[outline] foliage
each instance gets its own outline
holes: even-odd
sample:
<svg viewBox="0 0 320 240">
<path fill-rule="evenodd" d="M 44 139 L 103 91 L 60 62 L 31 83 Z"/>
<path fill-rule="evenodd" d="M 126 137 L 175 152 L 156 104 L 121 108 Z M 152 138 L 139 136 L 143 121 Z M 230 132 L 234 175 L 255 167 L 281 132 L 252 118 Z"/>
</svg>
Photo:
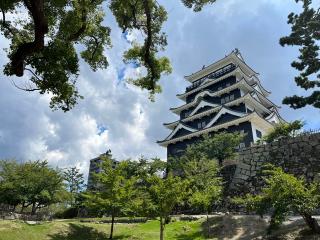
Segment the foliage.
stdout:
<svg viewBox="0 0 320 240">
<path fill-rule="evenodd" d="M 126 35 L 135 30 L 140 31 L 144 39 L 142 43 L 132 41 L 132 48 L 124 52 L 124 61 L 133 63 L 146 69 L 146 74 L 130 80 L 133 84 L 149 91 L 151 99 L 155 93 L 161 92 L 161 88 L 158 82 L 162 74 L 167 74 L 171 72 L 170 60 L 166 56 L 158 57 L 158 51 L 163 51 L 167 43 L 166 35 L 162 31 L 162 25 L 167 19 L 167 11 L 155 0 L 94 0 L 54 0 L 50 1 L 40 0 L 1 0 L 0 9 L 2 13 L 2 19 L 0 29 L 3 34 L 11 43 L 7 52 L 9 60 L 4 69 L 4 73 L 9 76 L 23 76 L 26 71 L 31 75 L 26 85 L 14 84 L 20 89 L 27 91 L 37 91 L 41 94 L 50 93 L 51 97 L 50 108 L 55 109 L 59 108 L 68 112 L 82 97 L 75 86 L 79 73 L 79 58 L 81 57 L 94 71 L 107 68 L 108 62 L 104 52 L 106 48 L 111 48 L 110 28 L 103 25 L 106 3 L 113 14 L 119 26 Z M 185 5 L 199 12 L 204 5 L 215 2 L 215 0 L 182 0 Z M 15 20 L 10 21 L 5 18 L 10 14 L 15 15 Z M 19 10 L 27 14 L 26 18 Z M 80 53 L 77 49 L 81 49 Z"/>
<path fill-rule="evenodd" d="M 291 65 L 300 72 L 299 76 L 295 77 L 295 81 L 298 86 L 306 90 L 310 90 L 315 88 L 320 87 L 320 63 L 319 52 L 320 48 L 319 44 L 320 36 L 320 8 L 314 9 L 312 6 L 312 0 L 294 0 L 297 2 L 303 2 L 303 10 L 300 14 L 290 13 L 288 17 L 288 24 L 291 24 L 291 35 L 280 38 L 280 44 L 283 46 L 288 45 L 295 46 L 299 46 L 300 55 L 297 61 L 293 61 Z M 282 102 L 295 109 L 301 108 L 307 105 L 311 105 L 316 108 L 320 108 L 320 91 L 315 90 L 308 96 L 300 96 L 296 95 L 287 97 Z"/>
<path fill-rule="evenodd" d="M 197 208 L 203 211 L 207 214 L 207 236 L 210 236 L 209 215 L 213 205 L 215 205 L 221 200 L 222 194 L 222 180 L 219 176 L 219 170 L 218 166 L 217 161 L 213 159 L 209 159 L 205 157 L 200 157 L 202 158 L 190 159 L 185 163 L 184 174 L 190 183 L 191 194 L 189 200 L 190 203 L 193 208 Z"/>
<path fill-rule="evenodd" d="M 316 232 L 320 232 L 320 228 L 315 219 L 312 218 L 313 211 L 318 207 L 320 202 L 319 185 L 315 184 L 307 185 L 303 179 L 298 179 L 294 176 L 285 172 L 280 168 L 270 165 L 263 171 L 267 175 L 266 180 L 266 186 L 263 188 L 261 193 L 257 195 L 248 194 L 245 198 L 241 199 L 242 198 L 235 199 L 235 202 L 242 203 L 250 210 L 254 210 L 262 216 L 272 210 L 270 225 L 269 229 L 270 231 L 278 227 L 286 218 L 290 211 L 294 211 L 300 214 L 312 230 Z"/>
<path fill-rule="evenodd" d="M 288 123 L 281 123 L 277 124 L 273 130 L 269 133 L 267 135 L 263 136 L 262 141 L 264 141 L 268 143 L 272 142 L 284 137 L 288 137 L 290 136 L 292 137 L 296 136 L 297 132 L 303 127 L 304 123 L 298 120 Z"/>
<path fill-rule="evenodd" d="M 68 191 L 69 192 L 71 196 L 71 200 L 70 202 L 71 206 L 73 206 L 77 203 L 76 200 L 80 197 L 78 197 L 81 190 L 83 189 L 84 185 L 84 179 L 83 174 L 75 167 L 71 167 L 73 168 L 66 169 L 63 174 L 64 179 L 66 183 Z"/>
<path fill-rule="evenodd" d="M 236 154 L 236 149 L 245 136 L 238 133 L 232 133 L 223 132 L 212 135 L 214 136 L 204 135 L 203 139 L 194 144 L 188 146 L 185 152 L 181 157 L 169 159 L 169 169 L 179 169 L 183 168 L 183 164 L 190 159 L 196 159 L 196 158 L 200 159 L 203 157 L 213 160 L 215 159 L 219 161 L 220 166 L 224 160 L 233 158 Z"/>
<path fill-rule="evenodd" d="M 92 209 L 96 209 L 103 214 L 107 214 L 112 217 L 112 221 L 110 235 L 110 239 L 112 239 L 113 233 L 114 222 L 114 218 L 120 215 L 125 215 L 132 212 L 132 206 L 137 192 L 134 186 L 135 182 L 135 177 L 126 178 L 125 170 L 127 166 L 127 161 L 119 162 L 115 168 L 112 160 L 111 155 L 107 155 L 101 158 L 101 171 L 94 175 L 95 180 L 97 188 L 94 190 L 89 191 L 83 195 L 86 198 L 85 205 Z"/>
<path fill-rule="evenodd" d="M 15 206 L 21 203 L 22 207 L 22 212 L 25 207 L 32 205 L 32 214 L 35 214 L 37 209 L 44 207 L 57 202 L 62 201 L 65 196 L 65 192 L 63 184 L 63 179 L 62 174 L 58 171 L 49 167 L 47 161 L 42 161 L 28 162 L 19 164 L 16 162 L 0 161 L 0 179 L 1 200 L 5 203 L 11 204 Z M 8 199 L 12 197 L 12 201 Z"/>
<path fill-rule="evenodd" d="M 188 182 L 184 180 L 177 176 L 175 176 L 171 173 L 168 173 L 166 177 L 163 178 L 155 174 L 149 177 L 148 181 L 150 185 L 147 189 L 150 196 L 151 203 L 154 205 L 154 211 L 155 215 L 160 217 L 160 240 L 164 240 L 164 229 L 166 221 L 176 205 L 182 202 L 185 197 L 187 193 L 186 190 L 187 190 Z"/>
</svg>

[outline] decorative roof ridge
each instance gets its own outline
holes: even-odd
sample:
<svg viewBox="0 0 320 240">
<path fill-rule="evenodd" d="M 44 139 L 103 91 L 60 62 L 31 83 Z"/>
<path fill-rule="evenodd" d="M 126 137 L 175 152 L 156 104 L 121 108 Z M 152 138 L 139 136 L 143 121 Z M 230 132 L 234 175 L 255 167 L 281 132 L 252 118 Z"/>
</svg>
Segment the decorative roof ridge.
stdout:
<svg viewBox="0 0 320 240">
<path fill-rule="evenodd" d="M 229 58 L 231 58 L 236 61 L 238 60 L 246 67 L 256 75 L 260 73 L 258 73 L 251 68 L 243 59 L 239 58 L 239 57 L 235 51 L 232 51 L 231 53 L 227 55 L 223 58 L 195 72 L 190 75 L 184 76 L 185 79 L 191 82 L 193 82 L 201 78 L 201 76 L 194 80 L 191 80 L 192 77 L 197 75 L 201 75 L 201 72 L 210 71 L 210 68 L 214 68 L 214 66 L 218 66 L 224 61 Z M 208 74 L 210 74 L 209 72 Z"/>
<path fill-rule="evenodd" d="M 202 94 L 206 93 L 210 95 L 208 96 L 213 96 L 209 94 L 211 94 L 215 95 L 216 93 L 226 91 L 224 90 L 229 89 L 235 86 L 240 84 L 243 79 L 246 79 L 244 78 L 243 78 L 239 81 L 238 81 L 235 83 L 227 87 L 217 91 L 205 90 L 201 92 L 198 93 L 195 97 L 192 102 L 184 104 L 180 106 L 172 108 L 169 109 L 172 110 L 177 110 L 177 109 L 186 107 L 188 105 L 192 106 L 193 105 L 197 102 L 195 101 L 201 93 Z M 250 86 L 247 82 L 246 83 Z"/>
<path fill-rule="evenodd" d="M 214 117 L 214 118 L 210 120 L 210 122 L 206 125 L 204 129 L 205 129 L 212 126 L 221 116 L 222 115 L 228 113 L 231 115 L 238 116 L 238 117 L 242 117 L 249 114 L 246 113 L 237 111 L 224 106 L 223 104 L 222 107 L 219 111 Z"/>
<path fill-rule="evenodd" d="M 269 119 L 275 115 L 279 118 L 280 121 L 287 123 L 287 121 L 283 119 L 279 113 L 277 108 L 273 108 L 271 113 L 265 118 L 266 120 Z"/>
<path fill-rule="evenodd" d="M 207 79 L 210 81 L 205 81 L 204 83 L 200 85 L 196 88 L 190 91 L 175 95 L 179 98 L 184 97 L 185 94 L 186 96 L 198 91 L 198 90 L 202 90 L 201 89 L 211 85 L 212 84 L 214 84 L 216 82 L 222 81 L 231 76 L 228 75 L 231 75 L 238 70 L 241 70 L 241 73 L 245 75 L 246 77 L 251 78 L 255 75 L 247 75 L 241 67 L 241 66 L 237 65 L 235 69 L 228 73 L 218 78 L 214 79 Z"/>
<path fill-rule="evenodd" d="M 259 79 L 257 82 L 252 85 L 253 86 L 257 86 L 263 91 L 267 92 L 267 94 L 271 94 L 271 91 L 266 90 L 262 85 Z"/>
<path fill-rule="evenodd" d="M 166 141 L 171 139 L 174 135 L 176 133 L 182 128 L 190 132 L 194 132 L 198 130 L 199 129 L 196 129 L 185 124 L 186 123 L 179 122 L 179 123 L 175 128 L 165 139 Z M 180 127 L 181 126 L 183 127 Z"/>
<path fill-rule="evenodd" d="M 228 125 L 231 126 L 237 124 L 234 122 L 237 122 L 241 120 L 247 120 L 247 118 L 249 119 L 255 115 L 262 119 L 263 120 L 268 124 L 272 126 L 272 124 L 263 118 L 261 118 L 255 111 L 251 113 L 244 116 L 228 122 L 224 123 L 200 130 L 177 138 L 175 139 L 182 139 L 176 141 L 181 141 L 185 139 L 187 139 L 192 137 L 194 137 L 189 135 L 195 134 L 200 135 L 203 133 L 210 132 L 210 130 L 213 131 L 212 129 L 216 128 L 217 130 L 223 128 L 225 128 L 224 125 Z M 157 143 L 161 145 L 162 144 L 169 141 L 166 139 L 162 141 L 157 141 Z"/>
<path fill-rule="evenodd" d="M 281 108 L 281 106 L 279 106 L 274 103 L 269 99 L 261 93 L 257 91 L 255 92 L 258 96 L 258 98 L 262 97 L 267 100 L 270 104 L 277 108 Z"/>
</svg>

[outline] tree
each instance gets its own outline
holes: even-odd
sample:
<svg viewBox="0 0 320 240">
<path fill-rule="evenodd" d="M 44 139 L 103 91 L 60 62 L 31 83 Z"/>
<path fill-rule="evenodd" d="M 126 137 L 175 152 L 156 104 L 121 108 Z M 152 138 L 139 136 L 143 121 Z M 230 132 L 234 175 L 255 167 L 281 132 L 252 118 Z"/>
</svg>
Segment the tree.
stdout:
<svg viewBox="0 0 320 240">
<path fill-rule="evenodd" d="M 303 127 L 304 123 L 298 120 L 288 123 L 281 123 L 275 126 L 275 128 L 269 133 L 262 138 L 262 141 L 264 141 L 268 143 L 278 140 L 285 137 L 295 137 L 298 131 Z"/>
<path fill-rule="evenodd" d="M 77 197 L 84 186 L 84 179 L 83 174 L 75 167 L 74 167 L 67 169 L 63 174 L 65 182 L 66 180 L 67 188 L 68 190 L 71 195 L 71 206 L 73 206 L 77 203 L 76 202 Z"/>
<path fill-rule="evenodd" d="M 23 198 L 22 193 L 18 191 L 19 181 L 17 181 L 16 174 L 16 170 L 18 166 L 17 162 L 13 160 L 12 161 L 6 160 L 1 160 L 0 163 L 0 203 L 12 206 L 13 213 L 15 211 L 16 207 L 20 204 L 21 204 Z"/>
<path fill-rule="evenodd" d="M 238 147 L 244 136 L 238 133 L 232 133 L 222 132 L 212 135 L 214 136 L 207 135 L 203 136 L 203 138 L 197 142 L 193 144 L 188 146 L 185 152 L 181 157 L 171 158 L 169 161 L 169 168 L 172 169 L 178 168 L 178 169 L 183 167 L 184 162 L 188 160 L 189 157 L 191 159 L 205 157 L 208 159 L 214 159 L 218 160 L 220 166 L 224 160 L 232 158 L 236 155 L 236 148 Z"/>
<path fill-rule="evenodd" d="M 151 202 L 154 206 L 154 211 L 155 215 L 159 217 L 160 223 L 160 240 L 164 240 L 164 231 L 166 220 L 172 212 L 174 208 L 177 204 L 182 202 L 187 193 L 186 191 L 188 184 L 186 180 L 182 180 L 179 176 L 175 176 L 171 173 L 168 173 L 166 177 L 164 178 L 156 174 L 154 174 L 147 179 L 150 185 L 147 189 L 148 193 L 150 194 L 150 198 Z"/>
<path fill-rule="evenodd" d="M 62 174 L 58 171 L 49 167 L 47 161 L 37 161 L 33 162 L 28 162 L 20 164 L 17 170 L 17 176 L 21 184 L 18 188 L 21 193 L 23 193 L 22 212 L 25 207 L 31 205 L 32 207 L 31 214 L 35 214 L 38 209 L 42 208 L 54 203 L 61 201 L 61 197 L 64 190 L 63 179 Z"/>
<path fill-rule="evenodd" d="M 51 168 L 46 161 L 37 161 L 33 162 L 28 162 L 19 164 L 15 162 L 2 162 L 0 176 L 2 179 L 0 183 L 1 199 L 7 199 L 7 203 L 16 206 L 17 204 L 21 204 L 21 212 L 23 212 L 25 208 L 31 205 L 32 207 L 31 214 L 35 214 L 38 209 L 45 207 L 49 205 L 60 201 L 64 191 L 63 180 L 62 174 L 57 170 Z"/>
<path fill-rule="evenodd" d="M 191 189 L 191 195 L 189 200 L 191 204 L 191 206 L 196 207 L 205 212 L 207 216 L 207 235 L 209 238 L 210 234 L 209 218 L 208 216 L 211 210 L 213 205 L 217 204 L 221 200 L 222 194 L 222 181 L 219 175 L 219 169 L 217 165 L 217 161 L 213 159 L 209 159 L 205 157 L 189 159 L 184 163 L 184 174 L 189 181 L 189 185 Z"/>
<path fill-rule="evenodd" d="M 2 13 L 1 30 L 3 34 L 11 43 L 7 52 L 9 60 L 4 69 L 4 73 L 9 76 L 23 76 L 26 71 L 30 74 L 29 81 L 23 85 L 14 83 L 19 89 L 27 91 L 37 91 L 41 94 L 52 93 L 50 107 L 54 109 L 60 108 L 64 111 L 68 111 L 82 98 L 75 85 L 79 72 L 79 56 L 90 66 L 93 71 L 106 68 L 108 64 L 107 59 L 104 54 L 104 50 L 111 47 L 110 28 L 102 25 L 105 15 L 102 3 L 106 2 L 123 32 L 127 34 L 134 30 L 140 30 L 144 39 L 143 43 L 132 42 L 132 48 L 124 53 L 124 61 L 127 63 L 131 62 L 146 69 L 145 75 L 131 81 L 133 84 L 149 91 L 152 98 L 155 93 L 161 92 L 161 88 L 158 82 L 162 74 L 167 74 L 171 72 L 171 67 L 168 58 L 157 56 L 158 52 L 163 50 L 167 44 L 166 36 L 161 29 L 163 24 L 167 19 L 167 14 L 164 8 L 155 0 L 113 0 L 109 1 L 99 0 L 54 0 L 50 1 L 42 0 L 1 0 L 0 9 Z M 215 0 L 182 0 L 184 5 L 199 12 L 204 5 L 215 2 Z M 18 17 L 13 21 L 7 21 L 6 16 L 11 13 Z M 16 14 L 20 9 L 27 14 L 28 18 L 23 18 L 23 14 Z M 76 49 L 79 44 L 83 50 L 79 53 Z"/>
<path fill-rule="evenodd" d="M 313 211 L 319 207 L 320 199 L 319 188 L 319 184 L 312 184 L 308 185 L 303 179 L 299 179 L 292 175 L 284 172 L 280 167 L 269 166 L 264 172 L 267 176 L 265 180 L 266 184 L 261 193 L 256 195 L 248 194 L 244 199 L 235 199 L 235 202 L 244 204 L 248 209 L 257 211 L 261 216 L 269 211 L 272 211 L 271 219 L 269 228 L 269 232 L 278 227 L 286 218 L 289 212 L 292 211 L 299 213 L 303 218 L 306 223 L 311 230 L 316 233 L 320 233 L 320 227 L 317 222 L 312 216 Z"/>
<path fill-rule="evenodd" d="M 83 195 L 86 198 L 85 205 L 92 209 L 96 209 L 102 213 L 107 214 L 111 216 L 111 226 L 109 239 L 113 238 L 114 225 L 115 217 L 128 212 L 131 212 L 131 206 L 133 202 L 136 195 L 135 184 L 135 178 L 131 177 L 126 179 L 126 174 L 125 170 L 127 166 L 127 162 L 125 161 L 120 162 L 116 167 L 113 167 L 113 161 L 111 157 L 107 155 L 106 157 L 102 157 L 101 167 L 101 171 L 94 175 L 95 181 L 98 187 L 94 190 L 89 191 Z"/>
<path fill-rule="evenodd" d="M 298 86 L 306 90 L 309 90 L 320 87 L 320 61 L 319 54 L 320 46 L 319 48 L 320 32 L 320 8 L 314 9 L 312 6 L 312 0 L 294 0 L 297 2 L 303 2 L 303 10 L 300 14 L 290 13 L 288 17 L 288 24 L 291 24 L 291 35 L 280 38 L 280 44 L 283 46 L 288 45 L 295 46 L 299 46 L 300 55 L 297 61 L 293 61 L 291 65 L 300 72 L 299 76 L 295 77 L 295 81 Z M 295 109 L 301 108 L 310 105 L 316 108 L 320 108 L 320 91 L 314 91 L 308 96 L 301 96 L 295 95 L 284 98 L 283 103 L 286 104 Z"/>
</svg>

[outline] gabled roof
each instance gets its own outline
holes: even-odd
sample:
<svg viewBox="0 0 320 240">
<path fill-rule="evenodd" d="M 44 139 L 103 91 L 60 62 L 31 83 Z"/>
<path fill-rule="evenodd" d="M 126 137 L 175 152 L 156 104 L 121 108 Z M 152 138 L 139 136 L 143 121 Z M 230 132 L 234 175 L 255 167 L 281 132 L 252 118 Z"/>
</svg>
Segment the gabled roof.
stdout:
<svg viewBox="0 0 320 240">
<path fill-rule="evenodd" d="M 167 141 L 171 139 L 180 129 L 184 129 L 190 132 L 194 132 L 198 130 L 199 129 L 195 129 L 188 126 L 180 122 L 179 123 L 176 127 L 169 135 L 165 140 Z"/>
<path fill-rule="evenodd" d="M 184 100 L 185 100 L 187 96 L 194 93 L 199 91 L 200 90 L 225 79 L 231 76 L 235 76 L 239 78 L 244 78 L 248 79 L 248 83 L 252 85 L 252 83 L 249 83 L 249 80 L 252 79 L 256 79 L 255 75 L 249 75 L 245 73 L 243 69 L 239 66 L 232 71 L 218 78 L 214 79 L 208 79 L 196 88 L 190 91 L 185 92 L 181 94 L 178 94 L 176 95 L 179 99 Z M 253 82 L 255 82 L 254 80 Z"/>
<path fill-rule="evenodd" d="M 246 113 L 242 113 L 242 112 L 235 111 L 226 107 L 222 107 L 218 113 L 216 115 L 205 127 L 206 128 L 208 128 L 214 125 L 215 121 L 216 123 L 217 121 L 222 115 L 227 114 L 227 113 L 238 117 L 242 117 L 246 115 Z"/>
<path fill-rule="evenodd" d="M 224 66 L 230 63 L 233 63 L 242 67 L 247 74 L 251 75 L 258 74 L 254 70 L 245 63 L 239 51 L 238 50 L 234 50 L 228 55 L 222 59 L 192 74 L 188 76 L 184 76 L 186 77 L 184 78 L 190 82 L 193 82 L 201 78 L 206 76 Z"/>
<path fill-rule="evenodd" d="M 249 121 L 254 122 L 258 122 L 260 126 L 262 126 L 266 132 L 267 131 L 273 129 L 273 125 L 258 114 L 254 112 L 244 116 L 221 124 L 215 125 L 211 127 L 205 128 L 199 131 L 192 132 L 186 135 L 181 136 L 173 139 L 168 140 L 166 139 L 162 141 L 158 141 L 157 143 L 162 146 L 168 146 L 169 144 L 181 141 L 188 139 L 190 139 L 193 137 L 198 137 L 202 135 L 207 133 L 216 131 L 227 128 L 231 126 L 237 125 L 244 122 Z"/>
<path fill-rule="evenodd" d="M 203 100 L 197 105 L 197 106 L 190 114 L 189 116 L 193 116 L 198 110 L 206 106 L 215 107 L 219 106 L 219 104 L 211 103 L 207 101 Z"/>
</svg>

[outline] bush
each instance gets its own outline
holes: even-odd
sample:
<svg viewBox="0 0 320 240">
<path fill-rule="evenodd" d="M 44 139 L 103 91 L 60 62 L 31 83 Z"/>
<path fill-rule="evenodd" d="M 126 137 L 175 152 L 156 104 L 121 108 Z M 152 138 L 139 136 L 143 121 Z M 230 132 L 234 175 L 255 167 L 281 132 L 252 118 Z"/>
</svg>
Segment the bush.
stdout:
<svg viewBox="0 0 320 240">
<path fill-rule="evenodd" d="M 67 219 L 74 218 L 78 217 L 79 208 L 75 207 L 72 207 L 68 208 L 64 210 L 59 211 L 54 214 L 54 218 L 63 219 Z"/>
</svg>

